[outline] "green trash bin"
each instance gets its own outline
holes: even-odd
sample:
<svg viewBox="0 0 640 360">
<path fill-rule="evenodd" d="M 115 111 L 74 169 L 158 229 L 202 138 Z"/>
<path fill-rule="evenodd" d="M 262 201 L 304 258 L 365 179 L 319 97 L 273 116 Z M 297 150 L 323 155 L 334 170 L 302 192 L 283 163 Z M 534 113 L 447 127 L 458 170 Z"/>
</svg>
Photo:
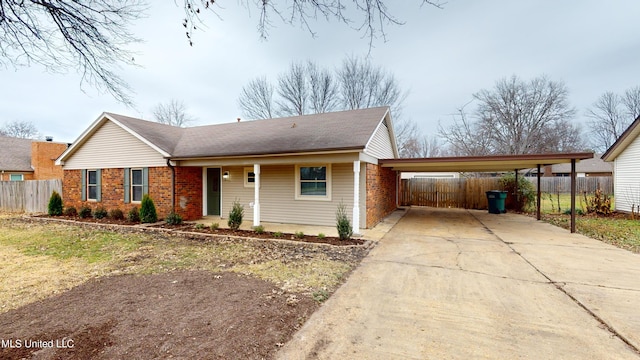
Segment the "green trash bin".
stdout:
<svg viewBox="0 0 640 360">
<path fill-rule="evenodd" d="M 486 192 L 488 203 L 488 209 L 489 213 L 495 214 L 499 214 L 506 213 L 505 204 L 505 200 L 507 196 L 507 192 L 495 190 L 491 190 Z"/>
</svg>

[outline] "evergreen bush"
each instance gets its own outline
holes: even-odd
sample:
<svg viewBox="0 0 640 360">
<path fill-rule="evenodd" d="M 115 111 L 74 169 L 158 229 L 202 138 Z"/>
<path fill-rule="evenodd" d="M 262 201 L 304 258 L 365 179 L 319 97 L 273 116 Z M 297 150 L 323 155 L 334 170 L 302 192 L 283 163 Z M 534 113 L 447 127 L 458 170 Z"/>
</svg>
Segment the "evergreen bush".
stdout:
<svg viewBox="0 0 640 360">
<path fill-rule="evenodd" d="M 157 222 L 157 214 L 155 206 L 152 200 L 148 194 L 145 194 L 142 199 L 141 204 L 139 215 L 141 223 L 153 223 Z"/>
<path fill-rule="evenodd" d="M 48 205 L 48 214 L 51 216 L 59 216 L 63 214 L 63 208 L 62 199 L 60 195 L 57 191 L 53 191 L 50 198 Z"/>
<path fill-rule="evenodd" d="M 127 214 L 127 219 L 129 222 L 136 223 L 140 222 L 140 216 L 138 208 L 135 206 L 129 210 Z"/>
<path fill-rule="evenodd" d="M 233 203 L 232 208 L 229 213 L 228 224 L 229 228 L 233 230 L 238 230 L 242 222 L 244 214 L 244 208 L 237 199 Z"/>
<path fill-rule="evenodd" d="M 347 215 L 346 209 L 343 203 L 340 201 L 336 214 L 336 225 L 338 233 L 340 240 L 349 240 L 353 234 L 353 230 L 351 224 Z"/>
</svg>

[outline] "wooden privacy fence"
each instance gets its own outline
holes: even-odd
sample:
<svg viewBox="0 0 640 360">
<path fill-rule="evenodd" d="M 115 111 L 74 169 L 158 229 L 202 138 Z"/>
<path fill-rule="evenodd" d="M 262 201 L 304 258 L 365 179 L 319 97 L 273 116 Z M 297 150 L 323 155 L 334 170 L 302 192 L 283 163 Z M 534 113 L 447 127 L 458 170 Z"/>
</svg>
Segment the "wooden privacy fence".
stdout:
<svg viewBox="0 0 640 360">
<path fill-rule="evenodd" d="M 16 181 L 0 181 L 0 210 L 34 213 L 41 212 L 47 212 L 48 203 L 51 195 L 54 190 L 61 194 L 62 190 L 62 181 L 58 179 L 54 180 L 38 180 Z"/>
<path fill-rule="evenodd" d="M 576 192 L 579 194 L 586 192 L 588 194 L 593 194 L 599 187 L 606 194 L 613 194 L 613 178 L 610 176 L 603 176 L 601 177 L 582 177 L 576 178 Z M 552 193 L 570 194 L 571 190 L 571 181 L 570 177 L 541 177 L 541 192 Z M 534 177 L 527 177 L 533 184 L 535 189 L 537 186 L 537 179 Z"/>
<path fill-rule="evenodd" d="M 416 178 L 412 179 L 403 179 L 401 183 L 400 192 L 400 204 L 404 206 L 410 205 L 419 206 L 426 206 L 448 208 L 486 209 L 488 205 L 486 195 L 486 191 L 499 189 L 499 178 L 463 178 L 445 179 Z"/>
<path fill-rule="evenodd" d="M 414 178 L 410 179 L 402 179 L 399 196 L 401 205 L 425 206 L 446 208 L 487 209 L 488 205 L 485 191 L 494 190 L 502 190 L 498 178 L 459 178 L 447 179 L 425 178 Z M 577 195 L 586 192 L 592 195 L 599 186 L 605 194 L 613 194 L 613 177 L 582 177 L 576 179 Z M 571 179 L 567 177 L 541 177 L 541 191 L 548 193 L 571 193 Z M 536 189 L 537 185 L 537 178 L 526 178 L 531 181 Z"/>
</svg>

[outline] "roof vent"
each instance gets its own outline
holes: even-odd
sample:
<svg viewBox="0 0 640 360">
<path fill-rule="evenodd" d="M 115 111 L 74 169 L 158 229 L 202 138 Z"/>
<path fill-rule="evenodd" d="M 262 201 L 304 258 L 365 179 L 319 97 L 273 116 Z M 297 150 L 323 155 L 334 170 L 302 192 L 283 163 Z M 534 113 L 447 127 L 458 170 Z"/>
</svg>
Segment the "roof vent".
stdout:
<svg viewBox="0 0 640 360">
<path fill-rule="evenodd" d="M 45 139 L 47 142 L 51 142 L 53 141 L 53 137 L 51 136 L 46 136 Z"/>
<path fill-rule="evenodd" d="M 240 122 L 241 120 L 241 119 L 239 116 L 237 119 L 237 122 Z"/>
</svg>

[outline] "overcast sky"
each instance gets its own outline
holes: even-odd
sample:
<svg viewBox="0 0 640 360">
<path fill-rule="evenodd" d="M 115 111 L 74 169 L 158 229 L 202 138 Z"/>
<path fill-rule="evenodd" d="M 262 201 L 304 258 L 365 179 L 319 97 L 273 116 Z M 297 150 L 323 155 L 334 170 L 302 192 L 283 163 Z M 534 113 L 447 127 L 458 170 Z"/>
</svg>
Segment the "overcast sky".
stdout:
<svg viewBox="0 0 640 360">
<path fill-rule="evenodd" d="M 474 92 L 494 87 L 496 80 L 515 74 L 525 80 L 545 74 L 552 80 L 565 82 L 570 92 L 570 101 L 577 110 L 576 122 L 586 127 L 585 111 L 605 91 L 621 92 L 640 83 L 640 2 L 617 0 L 529 1 L 495 0 L 475 1 L 449 0 L 442 9 L 420 4 L 418 0 L 392 1 L 391 11 L 404 25 L 387 27 L 387 41 L 377 40 L 370 53 L 371 61 L 393 73 L 403 89 L 410 91 L 404 103 L 403 116 L 415 120 L 426 134 L 436 134 L 438 122 L 449 123 L 455 110 L 470 101 Z M 324 66 L 335 69 L 347 55 L 365 55 L 369 52 L 368 38 L 340 23 L 322 21 L 312 24 L 318 35 L 314 39 L 303 29 L 276 22 L 267 41 L 261 40 L 256 29 L 258 18 L 255 8 L 251 13 L 230 1 L 228 7 L 219 11 L 222 20 L 213 15 L 203 16 L 207 29 L 196 32 L 193 47 L 188 46 L 181 23 L 184 13 L 172 0 L 152 1 L 147 18 L 139 20 L 132 31 L 145 42 L 135 46 L 137 67 L 124 68 L 121 74 L 134 90 L 135 108 L 129 108 L 87 86 L 80 88 L 80 77 L 75 73 L 51 74 L 38 67 L 0 70 L 2 80 L 0 122 L 19 120 L 33 121 L 42 135 L 54 136 L 54 140 L 71 142 L 105 110 L 151 120 L 151 110 L 156 104 L 174 99 L 182 100 L 200 125 L 234 121 L 242 114 L 236 102 L 242 86 L 259 75 L 274 80 L 293 61 L 312 59 Z"/>
</svg>

